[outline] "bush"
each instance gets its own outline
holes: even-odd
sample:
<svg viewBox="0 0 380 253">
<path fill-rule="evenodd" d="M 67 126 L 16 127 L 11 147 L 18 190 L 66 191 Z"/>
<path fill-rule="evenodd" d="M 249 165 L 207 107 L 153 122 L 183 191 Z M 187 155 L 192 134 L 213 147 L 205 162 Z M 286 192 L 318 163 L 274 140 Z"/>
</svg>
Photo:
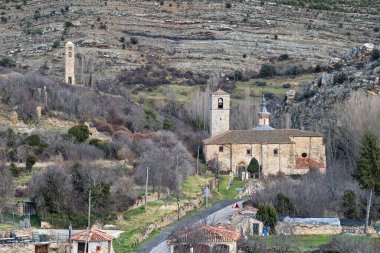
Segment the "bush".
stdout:
<svg viewBox="0 0 380 253">
<path fill-rule="evenodd" d="M 256 80 L 255 85 L 259 87 L 263 87 L 267 86 L 267 83 L 264 81 L 257 81 Z"/>
<path fill-rule="evenodd" d="M 73 137 L 79 142 L 83 142 L 89 138 L 89 134 L 90 134 L 88 127 L 85 125 L 78 125 L 69 129 L 68 134 L 68 135 Z"/>
<path fill-rule="evenodd" d="M 373 31 L 374 29 L 374 32 L 379 32 L 380 28 L 378 27 L 374 27 Z"/>
<path fill-rule="evenodd" d="M 91 139 L 89 142 L 89 144 L 96 147 L 100 149 L 103 149 L 105 145 L 105 142 L 101 140 L 97 139 Z"/>
<path fill-rule="evenodd" d="M 322 71 L 322 67 L 318 64 L 317 64 L 314 70 L 317 74 L 318 73 Z"/>
<path fill-rule="evenodd" d="M 282 215 L 291 216 L 295 214 L 295 210 L 293 205 L 288 197 L 281 193 L 278 193 L 275 207 L 278 213 Z"/>
<path fill-rule="evenodd" d="M 359 219 L 360 217 L 360 215 L 358 211 L 357 210 L 356 195 L 354 191 L 348 190 L 349 191 L 345 191 L 343 197 L 343 204 L 342 204 L 344 215 L 346 218 L 353 219 Z"/>
<path fill-rule="evenodd" d="M 276 67 L 274 65 L 268 64 L 263 64 L 260 69 L 259 76 L 262 77 L 271 77 L 276 75 L 277 73 Z"/>
<path fill-rule="evenodd" d="M 380 53 L 379 49 L 373 49 L 371 56 L 371 61 L 374 61 L 380 58 Z"/>
<path fill-rule="evenodd" d="M 278 59 L 280 61 L 288 60 L 289 59 L 289 55 L 287 54 L 281 54 Z"/>
<path fill-rule="evenodd" d="M 13 177 L 18 177 L 20 174 L 20 169 L 12 162 L 10 165 L 10 170 L 12 174 Z"/>
<path fill-rule="evenodd" d="M 26 163 L 26 168 L 29 172 L 30 170 L 31 172 L 32 168 L 37 161 L 36 157 L 32 154 L 31 154 L 27 156 Z"/>
<path fill-rule="evenodd" d="M 165 118 L 163 122 L 163 129 L 166 130 L 173 130 L 175 129 L 175 125 L 171 119 L 167 118 Z"/>
<path fill-rule="evenodd" d="M 230 8 L 232 7 L 232 4 L 228 2 L 225 4 L 225 7 L 229 9 Z"/>
<path fill-rule="evenodd" d="M 16 64 L 14 60 L 10 58 L 6 57 L 0 60 L 0 66 L 5 67 L 11 68 L 12 67 L 16 67 Z"/>
<path fill-rule="evenodd" d="M 26 137 L 23 142 L 23 143 L 28 145 L 31 146 L 39 146 L 41 144 L 41 140 L 39 135 L 31 135 L 27 137 Z"/>
<path fill-rule="evenodd" d="M 240 70 L 236 70 L 234 76 L 236 81 L 237 80 L 242 80 L 243 76 L 243 74 Z"/>
<path fill-rule="evenodd" d="M 134 37 L 131 37 L 130 40 L 130 42 L 134 45 L 138 44 L 139 42 L 138 38 Z"/>
<path fill-rule="evenodd" d="M 333 81 L 334 85 L 338 84 L 342 84 L 343 83 L 347 80 L 348 80 L 348 78 L 346 74 L 342 72 L 340 73 L 339 73 L 335 75 L 334 76 Z"/>
<path fill-rule="evenodd" d="M 259 205 L 258 210 L 256 216 L 257 219 L 263 222 L 265 226 L 269 226 L 272 230 L 274 230 L 277 223 L 277 214 L 276 210 L 272 205 L 268 204 L 261 204 L 263 205 Z"/>
<path fill-rule="evenodd" d="M 71 27 L 73 25 L 71 21 L 65 21 L 64 26 L 67 28 Z"/>
<path fill-rule="evenodd" d="M 53 48 L 57 48 L 60 47 L 60 42 L 61 41 L 58 40 L 54 41 L 54 42 L 52 46 Z"/>
<path fill-rule="evenodd" d="M 287 89 L 291 88 L 291 84 L 290 83 L 286 83 L 281 86 L 286 89 Z"/>
<path fill-rule="evenodd" d="M 256 158 L 252 158 L 247 168 L 248 172 L 252 174 L 252 175 L 254 174 L 258 174 L 259 172 L 260 166 Z"/>
</svg>

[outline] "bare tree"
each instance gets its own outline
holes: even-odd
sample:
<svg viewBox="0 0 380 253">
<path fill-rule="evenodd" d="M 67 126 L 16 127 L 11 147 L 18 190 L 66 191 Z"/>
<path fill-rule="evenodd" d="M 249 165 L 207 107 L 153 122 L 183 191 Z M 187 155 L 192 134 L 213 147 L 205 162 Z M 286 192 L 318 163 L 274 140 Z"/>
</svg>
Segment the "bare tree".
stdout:
<svg viewBox="0 0 380 253">
<path fill-rule="evenodd" d="M 11 173 L 3 161 L 0 161 L 0 222 L 3 222 L 3 210 L 7 203 L 13 196 L 14 192 L 14 188 Z"/>
</svg>

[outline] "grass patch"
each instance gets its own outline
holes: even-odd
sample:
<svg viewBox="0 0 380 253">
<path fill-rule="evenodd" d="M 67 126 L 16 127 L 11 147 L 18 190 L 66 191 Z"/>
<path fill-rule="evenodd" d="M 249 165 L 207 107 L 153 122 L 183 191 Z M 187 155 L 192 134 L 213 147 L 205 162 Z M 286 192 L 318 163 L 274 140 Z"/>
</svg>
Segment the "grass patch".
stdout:
<svg viewBox="0 0 380 253">
<path fill-rule="evenodd" d="M 8 213 L 4 213 L 3 216 L 3 223 L 0 223 L 0 231 L 7 231 L 20 229 L 19 222 L 25 218 L 24 216 L 20 216 L 22 217 L 15 215 L 13 218 L 13 215 Z M 39 227 L 40 223 L 39 219 L 38 219 L 37 215 L 31 215 L 30 220 L 31 226 L 34 227 Z"/>
<path fill-rule="evenodd" d="M 14 181 L 13 179 L 14 184 L 19 185 L 27 185 L 34 174 L 39 173 L 44 169 L 40 168 L 37 167 L 32 169 L 32 172 L 25 172 L 21 173 L 18 177 L 14 177 Z"/>
<path fill-rule="evenodd" d="M 231 176 L 224 175 L 219 177 L 221 178 L 220 179 L 219 192 L 216 192 L 216 197 L 212 200 L 228 200 L 235 199 L 238 193 L 239 192 L 235 189 L 238 188 L 242 188 L 245 184 L 245 182 L 240 179 L 236 178 L 234 178 L 230 186 L 228 188 L 229 182 L 229 177 Z"/>
<path fill-rule="evenodd" d="M 127 231 L 119 236 L 120 237 L 115 240 L 113 244 L 116 253 L 125 253 L 134 252 L 142 245 L 138 241 L 145 232 L 149 225 L 161 220 L 164 216 L 176 214 L 177 210 L 176 197 L 169 197 L 164 199 L 152 201 L 147 204 L 146 211 L 144 206 L 124 212 L 123 220 L 116 222 L 117 229 Z M 191 176 L 183 182 L 180 197 L 180 205 L 182 206 L 189 202 L 192 199 L 201 194 L 206 180 L 210 180 L 210 177 L 195 176 Z M 159 230 L 155 230 L 149 237 L 150 238 L 161 231 Z"/>
</svg>

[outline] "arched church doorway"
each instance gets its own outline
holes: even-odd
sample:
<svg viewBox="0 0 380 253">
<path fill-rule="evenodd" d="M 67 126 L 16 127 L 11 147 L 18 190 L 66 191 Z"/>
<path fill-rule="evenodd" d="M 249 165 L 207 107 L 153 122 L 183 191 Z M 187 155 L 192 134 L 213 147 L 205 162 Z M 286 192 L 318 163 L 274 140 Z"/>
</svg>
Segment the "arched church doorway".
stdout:
<svg viewBox="0 0 380 253">
<path fill-rule="evenodd" d="M 246 171 L 247 167 L 246 163 L 244 161 L 240 161 L 237 166 L 237 171 L 236 169 L 239 178 L 243 177 L 242 176 L 242 173 Z"/>
</svg>

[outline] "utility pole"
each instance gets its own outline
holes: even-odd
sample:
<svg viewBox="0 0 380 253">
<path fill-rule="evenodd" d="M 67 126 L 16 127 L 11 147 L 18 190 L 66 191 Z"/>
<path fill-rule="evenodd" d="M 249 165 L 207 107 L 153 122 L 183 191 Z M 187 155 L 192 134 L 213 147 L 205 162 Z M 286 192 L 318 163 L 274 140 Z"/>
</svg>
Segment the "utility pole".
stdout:
<svg viewBox="0 0 380 253">
<path fill-rule="evenodd" d="M 176 159 L 176 163 L 177 185 L 178 189 L 177 187 L 177 220 L 181 219 L 180 218 L 180 209 L 179 192 L 180 187 L 179 180 L 179 170 L 178 166 L 179 160 L 178 154 L 177 153 Z"/>
<path fill-rule="evenodd" d="M 148 187 L 149 171 L 149 167 L 147 167 L 146 170 L 146 179 L 145 194 L 145 212 L 147 209 L 147 199 Z"/>
<path fill-rule="evenodd" d="M 88 211 L 88 220 L 87 235 L 86 239 L 85 248 L 84 252 L 88 252 L 87 250 L 88 246 L 89 238 L 90 231 L 89 233 L 90 225 L 91 209 L 91 190 L 90 188 L 89 195 Z"/>
<path fill-rule="evenodd" d="M 217 155 L 217 172 L 216 170 L 217 178 L 217 189 L 219 193 L 219 167 L 218 154 Z"/>
<path fill-rule="evenodd" d="M 198 145 L 197 156 L 197 163 L 196 170 L 196 174 L 199 175 L 199 161 L 200 149 L 200 145 Z"/>
</svg>

